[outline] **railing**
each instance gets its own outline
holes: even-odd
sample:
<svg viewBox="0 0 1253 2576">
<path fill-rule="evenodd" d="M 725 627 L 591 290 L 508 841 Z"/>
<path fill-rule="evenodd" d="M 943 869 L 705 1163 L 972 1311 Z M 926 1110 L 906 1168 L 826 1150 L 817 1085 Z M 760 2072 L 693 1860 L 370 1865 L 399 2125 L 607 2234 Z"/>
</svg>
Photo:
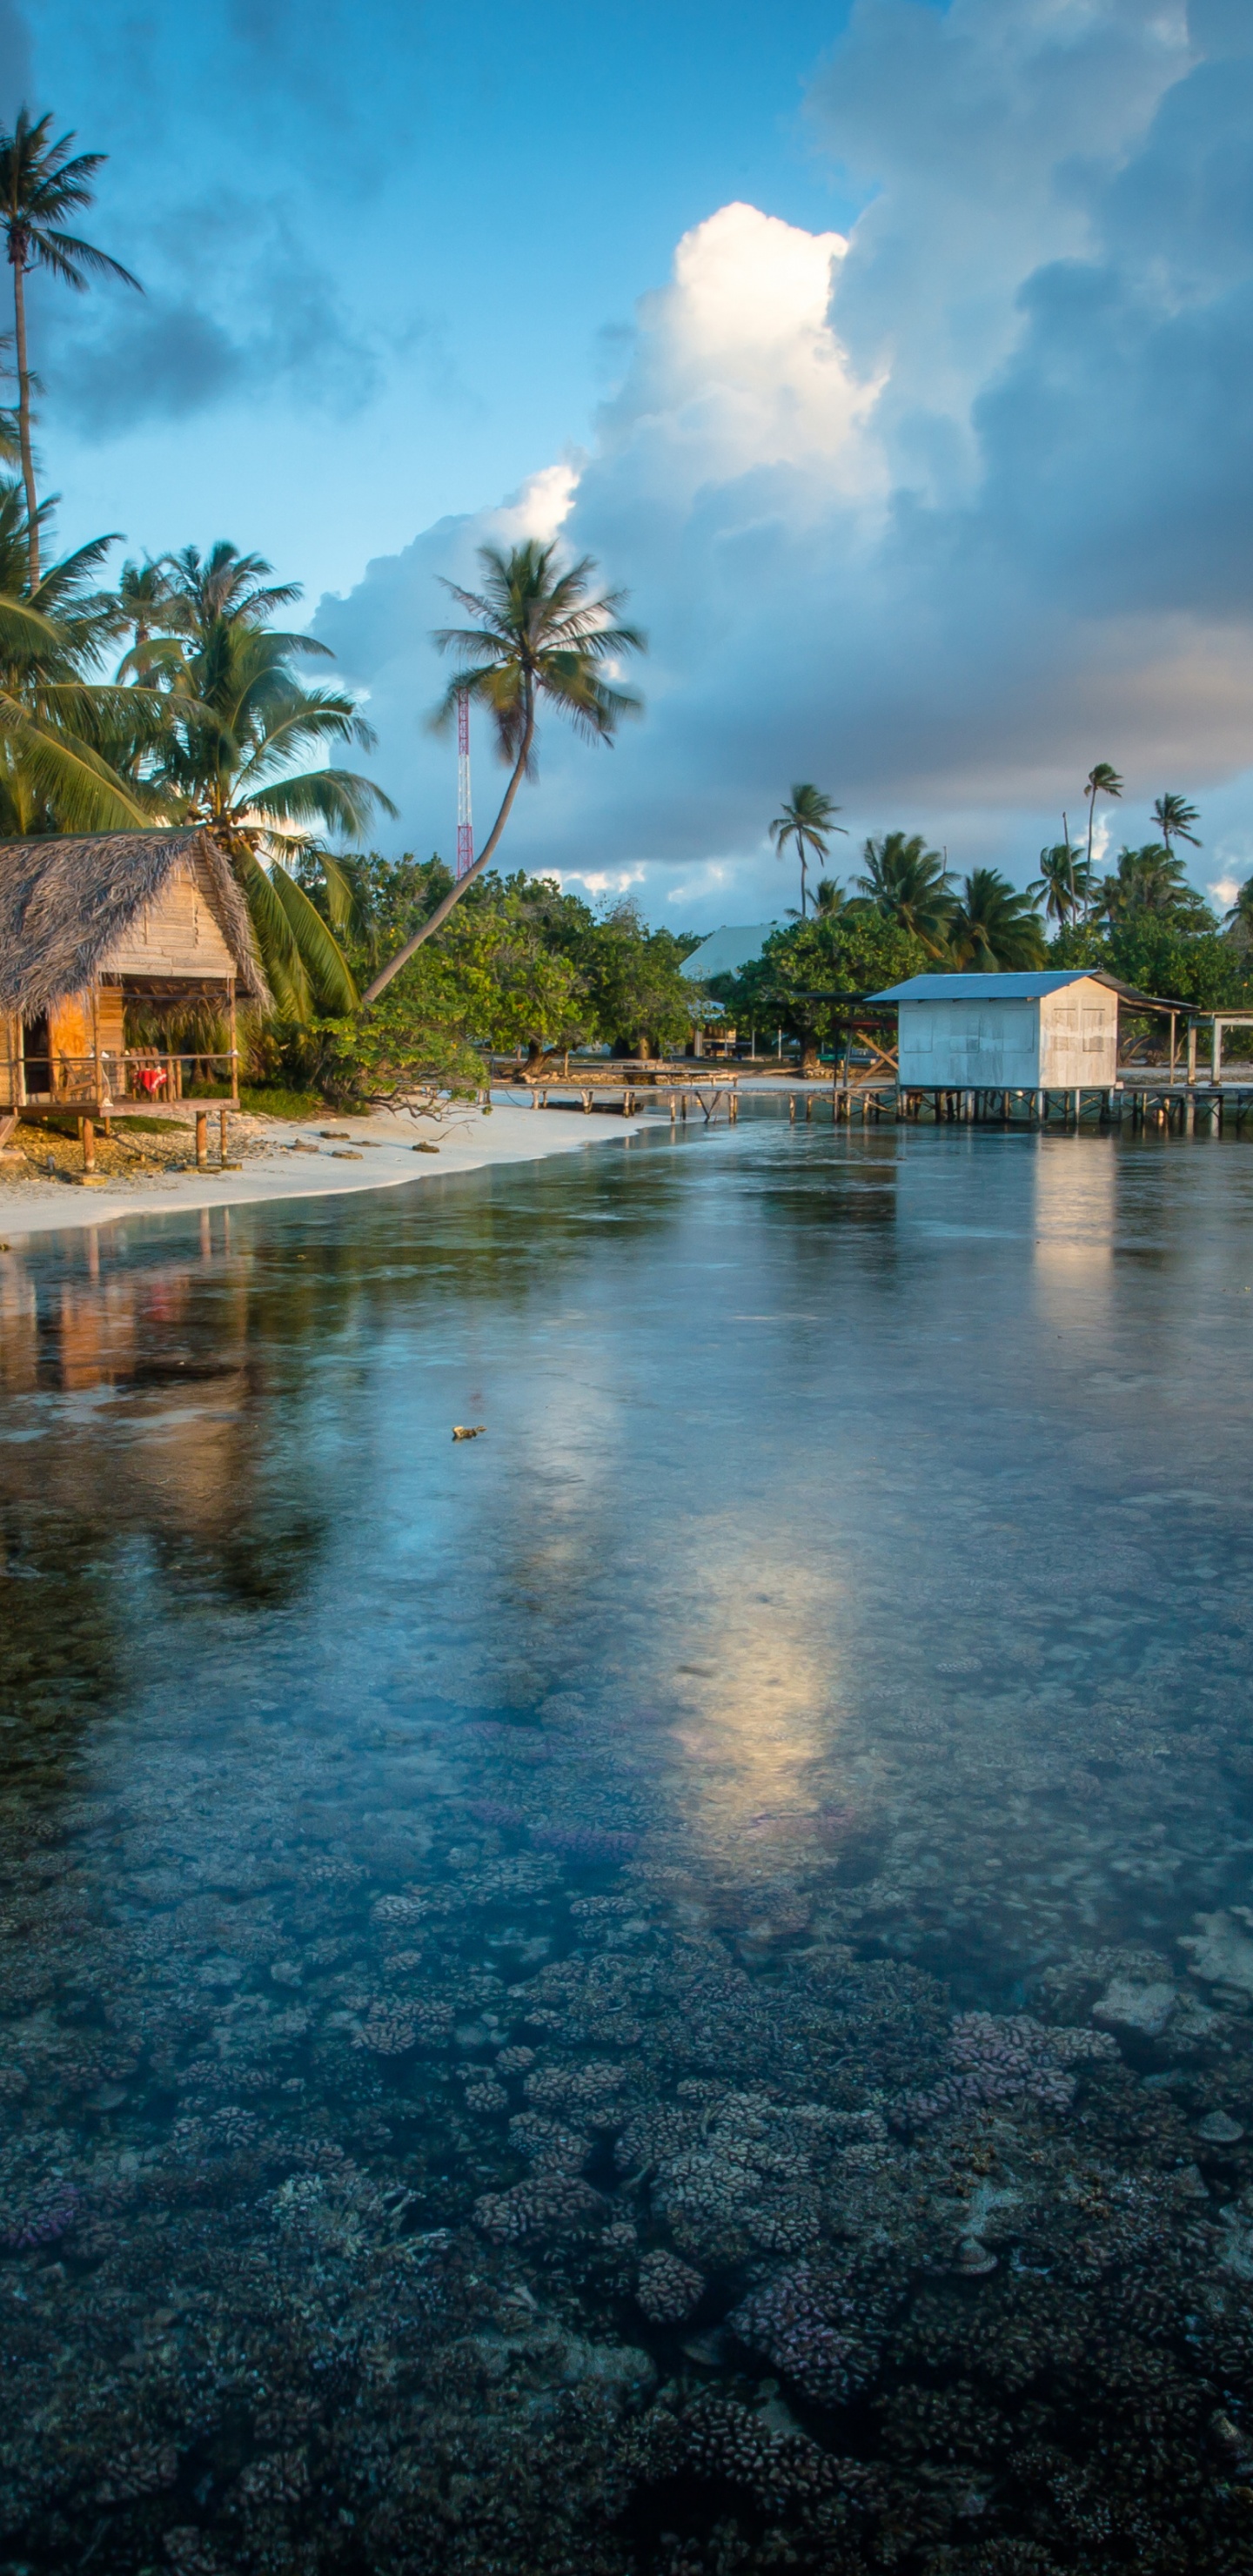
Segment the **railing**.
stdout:
<svg viewBox="0 0 1253 2576">
<path fill-rule="evenodd" d="M 177 1100 L 183 1097 L 184 1068 L 224 1068 L 233 1099 L 238 1100 L 239 1049 L 179 1051 L 152 1049 L 111 1050 L 78 1056 L 61 1053 L 9 1061 L 10 1105 L 52 1106 L 105 1106 L 123 1099 Z"/>
</svg>

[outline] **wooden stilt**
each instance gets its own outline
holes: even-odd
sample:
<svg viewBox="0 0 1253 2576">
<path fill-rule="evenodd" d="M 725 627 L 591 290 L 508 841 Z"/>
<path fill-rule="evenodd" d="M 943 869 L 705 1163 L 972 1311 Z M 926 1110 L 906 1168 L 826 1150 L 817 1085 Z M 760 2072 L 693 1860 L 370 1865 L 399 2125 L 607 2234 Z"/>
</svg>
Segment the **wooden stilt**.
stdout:
<svg viewBox="0 0 1253 2576">
<path fill-rule="evenodd" d="M 237 1043 L 237 1023 L 235 981 L 232 976 L 228 982 L 228 1018 L 231 1067 L 231 1098 L 234 1105 L 239 1106 L 239 1063 Z"/>
<path fill-rule="evenodd" d="M 222 1165 L 226 1167 L 229 1157 L 228 1126 L 228 1116 L 227 1107 L 223 1105 L 220 1111 L 220 1157 Z"/>
<path fill-rule="evenodd" d="M 201 1171 L 206 1170 L 208 1166 L 207 1131 L 207 1113 L 198 1109 L 195 1115 L 195 1148 L 196 1168 Z"/>
<path fill-rule="evenodd" d="M 83 1167 L 86 1174 L 95 1174 L 95 1141 L 93 1120 L 85 1116 L 80 1123 L 80 1128 L 83 1150 Z"/>
</svg>

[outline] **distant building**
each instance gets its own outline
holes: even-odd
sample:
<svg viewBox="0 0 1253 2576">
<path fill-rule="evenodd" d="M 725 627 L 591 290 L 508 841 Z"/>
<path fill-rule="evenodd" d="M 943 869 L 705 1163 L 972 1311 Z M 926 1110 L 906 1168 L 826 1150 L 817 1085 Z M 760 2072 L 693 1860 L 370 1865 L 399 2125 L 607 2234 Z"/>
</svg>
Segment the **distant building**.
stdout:
<svg viewBox="0 0 1253 2576">
<path fill-rule="evenodd" d="M 1098 972 L 923 973 L 868 998 L 898 1005 L 900 1085 L 905 1089 L 1056 1090 L 1107 1087 L 1117 1080 L 1120 987 Z"/>
<path fill-rule="evenodd" d="M 685 978 L 703 982 L 715 977 L 739 972 L 745 965 L 759 957 L 768 938 L 782 926 L 777 920 L 762 924 L 736 927 L 723 926 L 708 936 L 684 962 L 680 971 Z"/>
</svg>

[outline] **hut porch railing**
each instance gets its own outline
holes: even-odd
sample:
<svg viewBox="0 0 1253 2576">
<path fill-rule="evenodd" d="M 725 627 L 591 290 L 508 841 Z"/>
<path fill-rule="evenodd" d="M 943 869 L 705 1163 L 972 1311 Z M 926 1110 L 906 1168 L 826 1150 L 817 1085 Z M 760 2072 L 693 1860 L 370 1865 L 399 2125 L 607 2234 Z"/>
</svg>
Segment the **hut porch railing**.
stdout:
<svg viewBox="0 0 1253 2576">
<path fill-rule="evenodd" d="M 184 1068 L 224 1068 L 232 1101 L 238 1106 L 240 1050 L 182 1050 L 147 1049 L 109 1050 L 81 1056 L 58 1053 L 48 1057 L 26 1055 L 10 1066 L 10 1107 L 93 1109 L 105 1113 L 122 1100 L 159 1102 L 183 1099 Z M 40 1073 L 48 1077 L 44 1087 L 37 1086 Z"/>
</svg>

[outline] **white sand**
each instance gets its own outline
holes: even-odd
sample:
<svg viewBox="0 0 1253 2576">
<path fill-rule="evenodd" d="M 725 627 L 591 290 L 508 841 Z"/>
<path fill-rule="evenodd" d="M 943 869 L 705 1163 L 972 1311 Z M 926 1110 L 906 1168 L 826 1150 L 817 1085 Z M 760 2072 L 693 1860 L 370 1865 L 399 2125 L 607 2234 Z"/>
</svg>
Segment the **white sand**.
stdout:
<svg viewBox="0 0 1253 2576">
<path fill-rule="evenodd" d="M 266 1151 L 249 1157 L 237 1171 L 148 1175 L 86 1188 L 62 1181 L 0 1189 L 0 1233 L 8 1244 L 48 1231 L 113 1223 L 125 1218 L 222 1205 L 256 1204 L 409 1185 L 492 1166 L 519 1163 L 590 1145 L 627 1142 L 640 1121 L 557 1109 L 535 1110 L 497 1101 L 488 1116 L 472 1105 L 450 1105 L 440 1119 L 383 1112 L 366 1118 L 338 1119 L 329 1111 L 318 1122 L 272 1121 L 260 1125 Z M 346 1140 L 338 1146 L 319 1135 L 322 1127 L 348 1130 Z M 437 1144 L 438 1155 L 414 1153 L 419 1140 Z M 317 1153 L 292 1151 L 296 1143 L 317 1144 Z M 210 1145 L 216 1148 L 216 1115 L 210 1116 Z M 362 1159 L 336 1159 L 351 1150 Z"/>
</svg>

